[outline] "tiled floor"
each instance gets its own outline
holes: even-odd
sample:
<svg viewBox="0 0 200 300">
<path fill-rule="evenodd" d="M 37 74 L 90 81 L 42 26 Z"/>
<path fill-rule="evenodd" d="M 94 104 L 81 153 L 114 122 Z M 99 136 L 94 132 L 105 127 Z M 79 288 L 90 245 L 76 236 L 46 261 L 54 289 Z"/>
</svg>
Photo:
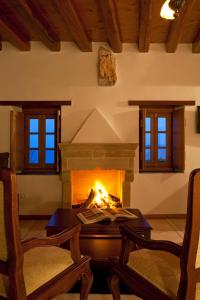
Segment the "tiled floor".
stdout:
<svg viewBox="0 0 200 300">
<path fill-rule="evenodd" d="M 184 231 L 185 224 L 185 220 L 181 219 L 150 219 L 149 222 L 153 229 L 152 232 L 152 239 L 156 239 L 169 240 L 180 244 L 182 242 Z M 45 236 L 45 227 L 48 221 L 40 221 L 21 221 L 21 230 L 22 238 L 25 239 L 32 237 L 41 237 Z M 53 299 L 56 300 L 79 300 L 79 295 L 75 294 L 63 294 Z M 112 296 L 103 294 L 102 295 L 96 294 L 90 294 L 88 300 L 112 300 Z M 135 300 L 140 298 L 130 295 L 122 295 L 121 300 L 130 300 L 128 299 Z"/>
</svg>

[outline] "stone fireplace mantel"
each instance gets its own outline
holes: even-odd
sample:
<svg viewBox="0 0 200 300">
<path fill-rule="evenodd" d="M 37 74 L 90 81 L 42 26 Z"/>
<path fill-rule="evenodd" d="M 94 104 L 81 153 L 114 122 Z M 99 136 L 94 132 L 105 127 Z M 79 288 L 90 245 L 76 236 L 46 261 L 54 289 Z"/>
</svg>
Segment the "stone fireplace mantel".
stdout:
<svg viewBox="0 0 200 300">
<path fill-rule="evenodd" d="M 71 172 L 73 170 L 93 170 L 97 168 L 104 170 L 112 170 L 112 169 L 124 171 L 124 180 L 122 183 L 122 202 L 124 207 L 130 207 L 131 183 L 134 179 L 134 161 L 135 151 L 138 145 L 137 143 L 69 143 L 60 143 L 59 147 L 61 151 L 61 160 L 62 164 L 61 169 L 62 193 L 62 207 L 64 208 L 72 206 L 72 195 Z"/>
</svg>

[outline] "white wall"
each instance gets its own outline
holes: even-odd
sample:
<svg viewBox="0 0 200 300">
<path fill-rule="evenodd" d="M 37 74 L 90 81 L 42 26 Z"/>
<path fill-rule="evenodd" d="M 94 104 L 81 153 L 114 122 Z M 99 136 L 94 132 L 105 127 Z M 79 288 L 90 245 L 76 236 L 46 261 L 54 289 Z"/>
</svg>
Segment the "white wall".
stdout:
<svg viewBox="0 0 200 300">
<path fill-rule="evenodd" d="M 123 53 L 115 54 L 117 66 L 117 84 L 112 87 L 103 87 L 97 85 L 97 61 L 99 44 L 93 44 L 93 53 L 83 53 L 72 43 L 63 43 L 60 52 L 56 53 L 50 51 L 41 44 L 33 42 L 31 52 L 21 52 L 7 43 L 3 43 L 3 49 L 0 53 L 0 63 L 1 67 L 0 80 L 0 100 L 72 100 L 72 106 L 62 108 L 62 141 L 71 141 L 82 124 L 91 112 L 96 108 L 100 109 L 117 133 L 123 142 L 138 142 L 138 108 L 127 106 L 127 100 L 195 100 L 199 106 L 200 88 L 200 54 L 192 54 L 190 45 L 180 45 L 176 53 L 172 54 L 166 53 L 163 45 L 151 45 L 150 53 L 139 53 L 135 45 L 124 45 Z M 186 208 L 186 195 L 188 175 L 191 169 L 200 166 L 200 135 L 196 133 L 195 124 L 196 107 L 186 107 L 186 173 L 178 174 L 169 173 L 165 174 L 138 174 L 138 151 L 135 160 L 135 179 L 132 185 L 132 207 L 138 207 L 145 213 L 184 213 Z M 23 195 L 20 205 L 20 211 L 27 214 L 36 213 L 41 214 L 50 213 L 59 205 L 61 197 L 61 186 L 58 176 L 26 176 L 22 175 L 17 177 L 20 191 Z M 4 121 L 0 116 L 0 128 Z M 0 131 L 0 137 L 4 134 Z M 3 147 L 0 143 L 0 149 Z"/>
</svg>

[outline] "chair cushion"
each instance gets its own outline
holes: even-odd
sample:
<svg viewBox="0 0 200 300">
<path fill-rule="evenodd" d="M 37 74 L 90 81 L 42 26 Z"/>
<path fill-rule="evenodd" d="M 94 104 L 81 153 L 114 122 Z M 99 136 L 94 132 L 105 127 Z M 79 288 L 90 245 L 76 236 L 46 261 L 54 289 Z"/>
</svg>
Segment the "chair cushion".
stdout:
<svg viewBox="0 0 200 300">
<path fill-rule="evenodd" d="M 24 277 L 27 295 L 28 295 L 55 276 L 60 273 L 72 264 L 74 263 L 71 257 L 71 252 L 67 250 L 57 247 L 36 247 L 25 253 L 24 258 Z"/>
<path fill-rule="evenodd" d="M 25 252 L 24 257 L 24 264 L 23 268 L 25 285 L 26 289 L 26 294 L 28 295 L 45 283 L 64 270 L 68 267 L 74 263 L 71 257 L 71 252 L 67 250 L 57 247 L 37 247 Z M 5 282 L 3 279 L 2 274 L 0 277 L 0 295 L 6 295 L 6 289 Z"/>
<path fill-rule="evenodd" d="M 0 181 L 0 238 L 1 236 L 0 245 L 1 245 L 0 250 L 0 259 L 4 261 L 7 261 L 8 257 L 7 247 L 6 238 L 5 227 L 4 210 L 4 188 L 3 183 L 4 182 Z"/>
<path fill-rule="evenodd" d="M 1 274 L 0 275 L 0 296 L 6 297 L 7 293 L 8 283 L 7 276 L 5 276 Z"/>
<path fill-rule="evenodd" d="M 180 279 L 180 261 L 178 257 L 170 253 L 163 251 L 142 249 L 131 252 L 129 257 L 128 266 L 141 275 L 148 281 L 156 286 L 165 293 L 171 297 L 175 298 L 177 293 Z"/>
<path fill-rule="evenodd" d="M 195 267 L 198 268 L 200 268 L 200 236 L 199 239 L 198 246 L 196 258 L 196 263 Z"/>
</svg>

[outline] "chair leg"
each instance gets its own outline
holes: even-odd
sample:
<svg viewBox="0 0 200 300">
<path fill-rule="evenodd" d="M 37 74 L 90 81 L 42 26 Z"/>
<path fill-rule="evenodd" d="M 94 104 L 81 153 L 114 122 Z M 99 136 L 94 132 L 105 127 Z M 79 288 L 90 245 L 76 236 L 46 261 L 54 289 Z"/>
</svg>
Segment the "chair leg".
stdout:
<svg viewBox="0 0 200 300">
<path fill-rule="evenodd" d="M 108 284 L 110 288 L 112 294 L 113 300 L 119 300 L 121 299 L 120 295 L 119 282 L 119 278 L 117 274 L 111 274 L 108 278 Z"/>
<path fill-rule="evenodd" d="M 80 296 L 80 300 L 86 300 L 88 299 L 88 295 L 90 291 L 92 285 L 93 279 L 93 275 L 91 271 L 92 270 L 89 270 L 83 274 L 81 278 L 81 287 Z"/>
</svg>

